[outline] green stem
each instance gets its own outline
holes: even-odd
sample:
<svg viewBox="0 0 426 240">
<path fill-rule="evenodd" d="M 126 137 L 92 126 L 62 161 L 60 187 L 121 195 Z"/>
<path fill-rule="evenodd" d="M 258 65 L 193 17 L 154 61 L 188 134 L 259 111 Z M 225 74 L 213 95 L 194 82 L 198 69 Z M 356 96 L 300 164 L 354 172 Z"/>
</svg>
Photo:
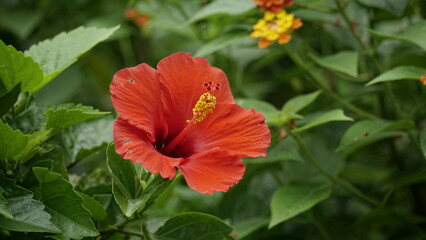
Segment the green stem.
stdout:
<svg viewBox="0 0 426 240">
<path fill-rule="evenodd" d="M 313 72 L 312 70 L 298 55 L 291 51 L 285 46 L 284 45 L 284 49 L 285 49 L 288 56 L 292 59 L 294 63 L 303 69 L 318 85 L 322 91 L 323 91 L 333 99 L 340 104 L 359 116 L 372 120 L 379 119 L 378 117 L 365 111 L 350 103 L 345 100 L 324 85 L 324 84 L 318 75 Z"/>
<path fill-rule="evenodd" d="M 318 171 L 332 182 L 339 185 L 347 190 L 356 196 L 372 205 L 377 206 L 379 203 L 375 200 L 367 196 L 358 189 L 349 183 L 335 176 L 328 173 L 320 164 L 316 159 L 312 153 L 302 142 L 299 137 L 294 134 L 289 130 L 289 134 L 293 137 L 302 151 L 306 156 L 309 161 L 313 164 Z"/>
</svg>

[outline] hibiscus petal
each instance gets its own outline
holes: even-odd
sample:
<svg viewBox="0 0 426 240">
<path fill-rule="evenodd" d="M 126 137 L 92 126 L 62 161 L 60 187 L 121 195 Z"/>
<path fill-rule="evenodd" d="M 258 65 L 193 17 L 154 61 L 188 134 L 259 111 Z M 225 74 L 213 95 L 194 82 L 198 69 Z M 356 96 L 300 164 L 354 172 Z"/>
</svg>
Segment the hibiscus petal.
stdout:
<svg viewBox="0 0 426 240">
<path fill-rule="evenodd" d="M 135 163 L 139 163 L 147 170 L 152 173 L 159 173 L 164 178 L 173 179 L 176 173 L 175 167 L 184 159 L 180 158 L 174 158 L 168 157 L 159 153 L 147 137 L 144 131 L 133 126 L 119 116 L 114 123 L 113 130 L 116 152 L 121 155 L 124 159 L 128 159 Z"/>
<path fill-rule="evenodd" d="M 206 193 L 211 194 L 216 191 L 226 192 L 229 188 L 231 186 L 239 182 L 244 174 L 245 168 L 240 157 L 229 155 L 228 152 L 216 149 L 211 151 L 193 155 L 185 159 L 183 163 L 178 166 L 189 187 L 201 193 Z"/>
<path fill-rule="evenodd" d="M 112 95 L 112 104 L 121 117 L 134 126 L 144 130 L 148 135 L 149 139 L 153 142 L 155 142 L 157 138 L 164 138 L 168 131 L 162 125 L 164 117 L 162 103 L 160 98 L 161 92 L 161 84 L 158 71 L 145 64 L 141 64 L 134 67 L 122 69 L 115 74 L 112 82 L 110 88 Z"/>
<path fill-rule="evenodd" d="M 192 126 L 185 140 L 176 147 L 174 151 L 174 155 L 183 157 L 198 153 L 210 151 L 211 149 L 218 148 L 222 150 L 226 150 L 232 154 L 242 157 L 252 157 L 265 156 L 268 145 L 269 146 L 271 137 L 270 132 L 264 121 L 265 119 L 262 114 L 252 109 L 250 110 L 243 108 L 235 104 L 217 104 L 215 110 L 202 121 Z"/>
<path fill-rule="evenodd" d="M 192 119 L 193 115 L 192 110 L 202 94 L 206 92 L 211 91 L 216 97 L 218 103 L 224 102 L 229 103 L 234 103 L 232 95 L 227 78 L 223 71 L 210 65 L 206 59 L 201 57 L 192 57 L 191 55 L 180 52 L 171 55 L 163 59 L 158 63 L 157 68 L 161 75 L 160 79 L 164 84 L 162 99 L 166 117 L 167 123 L 169 127 L 169 137 L 173 138 L 187 125 L 186 121 Z"/>
</svg>

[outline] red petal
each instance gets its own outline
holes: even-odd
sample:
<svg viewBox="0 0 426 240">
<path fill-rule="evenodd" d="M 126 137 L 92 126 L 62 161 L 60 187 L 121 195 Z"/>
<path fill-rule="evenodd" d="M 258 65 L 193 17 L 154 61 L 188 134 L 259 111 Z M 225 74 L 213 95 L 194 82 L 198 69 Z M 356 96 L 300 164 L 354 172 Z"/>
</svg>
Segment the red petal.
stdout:
<svg viewBox="0 0 426 240">
<path fill-rule="evenodd" d="M 131 125 L 125 120 L 118 116 L 113 126 L 114 140 L 117 153 L 121 155 L 123 158 L 128 159 L 135 163 L 139 163 L 147 170 L 152 173 L 159 173 L 164 178 L 173 179 L 176 173 L 175 167 L 184 159 L 180 158 L 171 158 L 159 153 L 147 137 L 145 132 Z"/>
<path fill-rule="evenodd" d="M 218 104 L 211 114 L 207 115 L 206 119 L 192 126 L 186 138 L 174 151 L 177 156 L 188 156 L 196 153 L 207 152 L 215 148 L 226 150 L 230 153 L 242 157 L 252 157 L 265 156 L 268 145 L 269 146 L 271 137 L 270 132 L 264 121 L 264 116 L 252 109 L 251 110 L 245 109 L 235 104 Z"/>
<path fill-rule="evenodd" d="M 112 96 L 112 104 L 121 117 L 126 120 L 132 125 L 144 130 L 148 135 L 149 139 L 153 142 L 155 142 L 156 138 L 164 138 L 168 131 L 162 125 L 164 116 L 162 104 L 160 96 L 161 94 L 161 83 L 159 80 L 159 74 L 156 70 L 145 64 L 141 64 L 137 66 L 123 69 L 116 73 L 111 84 L 110 89 Z"/>
<path fill-rule="evenodd" d="M 191 57 L 191 55 L 180 52 L 171 55 L 163 59 L 158 63 L 157 68 L 161 75 L 160 80 L 165 84 L 162 97 L 167 123 L 169 127 L 169 137 L 173 138 L 187 125 L 186 121 L 192 119 L 193 115 L 192 110 L 202 94 L 208 91 L 209 86 L 216 97 L 218 103 L 223 102 L 232 103 L 234 102 L 227 78 L 223 71 L 217 68 L 210 66 L 207 60 L 201 57 Z M 218 83 L 220 85 L 219 90 L 215 90 Z"/>
<path fill-rule="evenodd" d="M 229 188 L 231 186 L 239 182 L 243 175 L 245 170 L 245 167 L 240 157 L 230 155 L 225 151 L 215 150 L 204 153 L 196 154 L 185 159 L 183 163 L 178 166 L 185 179 L 189 187 L 201 193 L 206 193 L 211 194 L 215 191 L 219 191 L 226 192 Z"/>
</svg>

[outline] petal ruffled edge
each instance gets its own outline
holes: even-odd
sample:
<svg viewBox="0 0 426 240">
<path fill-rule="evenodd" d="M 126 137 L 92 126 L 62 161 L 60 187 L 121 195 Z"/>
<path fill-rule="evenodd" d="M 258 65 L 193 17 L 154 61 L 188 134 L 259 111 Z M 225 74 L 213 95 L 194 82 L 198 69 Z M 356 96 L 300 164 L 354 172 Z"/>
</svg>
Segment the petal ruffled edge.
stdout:
<svg viewBox="0 0 426 240">
<path fill-rule="evenodd" d="M 215 149 L 215 150 L 203 153 L 193 155 L 185 159 L 178 167 L 190 188 L 201 193 L 213 194 L 213 192 L 226 192 L 233 185 L 239 182 L 242 178 L 245 171 L 245 167 L 240 157 L 231 155 L 226 151 Z"/>
<path fill-rule="evenodd" d="M 141 64 L 134 67 L 126 68 L 119 71 L 114 75 L 110 88 L 112 104 L 121 117 L 137 128 L 142 129 L 148 134 L 148 138 L 153 142 L 155 142 L 157 138 L 163 139 L 167 133 L 167 128 L 163 124 L 164 115 L 161 97 L 161 84 L 158 71 L 154 69 L 146 64 Z"/>
<path fill-rule="evenodd" d="M 137 128 L 128 123 L 127 121 L 120 117 L 118 117 L 113 125 L 113 133 L 116 152 L 125 159 L 128 159 L 135 163 L 140 163 L 145 169 L 154 174 L 159 173 L 164 178 L 173 179 L 176 174 L 176 168 L 183 159 L 181 158 L 173 158 L 163 155 L 157 151 L 155 147 L 148 138 L 143 130 Z"/>
</svg>

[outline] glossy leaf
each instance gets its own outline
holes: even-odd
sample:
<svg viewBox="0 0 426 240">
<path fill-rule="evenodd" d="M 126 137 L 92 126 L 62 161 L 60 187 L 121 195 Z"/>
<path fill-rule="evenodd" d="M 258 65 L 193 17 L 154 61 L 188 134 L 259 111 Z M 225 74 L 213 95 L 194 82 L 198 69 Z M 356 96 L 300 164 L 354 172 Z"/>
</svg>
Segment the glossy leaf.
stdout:
<svg viewBox="0 0 426 240">
<path fill-rule="evenodd" d="M 240 0 L 228 1 L 230 0 L 215 0 L 199 10 L 199 11 L 187 21 L 190 23 L 216 15 L 238 15 L 246 12 L 252 9 L 256 6 L 254 2 L 250 1 Z"/>
<path fill-rule="evenodd" d="M 112 141 L 112 126 L 114 119 L 110 118 L 99 118 L 80 123 L 65 129 L 63 132 L 62 137 L 65 147 L 68 153 L 69 162 L 76 162 L 81 160 L 101 150 L 105 149 L 107 144 Z"/>
<path fill-rule="evenodd" d="M 209 42 L 201 46 L 194 55 L 195 56 L 205 56 L 211 54 L 224 48 L 228 46 L 234 42 L 240 39 L 247 38 L 247 34 L 246 33 L 244 34 L 227 34 L 220 36 Z"/>
<path fill-rule="evenodd" d="M 341 51 L 336 54 L 323 57 L 314 57 L 312 54 L 311 56 L 316 63 L 321 66 L 338 72 L 344 73 L 350 76 L 357 78 L 358 76 L 358 54 L 357 52 L 349 51 Z"/>
<path fill-rule="evenodd" d="M 334 109 L 321 114 L 311 119 L 307 122 L 301 127 L 296 128 L 291 131 L 295 133 L 305 131 L 311 128 L 325 124 L 329 122 L 336 121 L 353 121 L 353 119 L 349 117 L 347 117 L 341 109 Z"/>
<path fill-rule="evenodd" d="M 7 124 L 1 122 L 1 119 L 0 121 L 0 159 L 11 158 L 17 155 L 23 151 L 27 145 L 28 141 L 28 136 L 23 134 L 20 130 L 14 130 Z"/>
<path fill-rule="evenodd" d="M 283 222 L 308 210 L 314 206 L 318 203 L 326 199 L 330 196 L 331 192 L 331 185 L 327 184 L 322 185 L 318 185 L 312 184 L 305 183 L 299 184 L 286 185 L 278 189 L 273 196 L 271 204 L 271 220 L 269 226 L 270 229 L 278 224 Z"/>
<path fill-rule="evenodd" d="M 9 212 L 12 216 L 14 220 L 0 215 L 0 228 L 6 229 L 11 231 L 28 232 L 40 232 L 59 233 L 60 231 L 52 222 L 51 216 L 47 211 L 42 203 L 34 199 L 33 200 L 34 193 L 18 185 L 12 180 L 0 176 L 0 185 L 4 189 L 3 195 L 7 202 Z"/>
<path fill-rule="evenodd" d="M 371 30 L 369 31 L 373 34 L 372 35 L 378 38 L 391 39 L 399 40 L 416 44 L 424 50 L 426 50 L 426 20 L 422 20 L 409 25 L 409 27 L 401 34 L 395 35 L 377 32 L 377 31 Z"/>
<path fill-rule="evenodd" d="M 39 63 L 44 73 L 44 77 L 42 81 L 30 90 L 34 92 L 41 88 L 77 60 L 76 59 L 100 42 L 110 37 L 120 26 L 116 26 L 110 28 L 80 27 L 67 33 L 61 33 L 51 39 L 45 40 L 31 47 L 25 54 L 32 57 L 37 63 Z"/>
<path fill-rule="evenodd" d="M 52 135 L 56 133 L 60 130 L 82 121 L 103 116 L 109 114 L 109 112 L 101 112 L 98 110 L 88 106 L 69 104 L 64 105 L 59 105 L 49 109 L 45 113 L 47 119 L 46 122 L 46 129 L 51 129 L 51 133 Z"/>
<path fill-rule="evenodd" d="M 43 73 L 40 67 L 31 57 L 25 56 L 22 52 L 18 51 L 11 45 L 7 46 L 0 40 L 0 78 L 3 83 L 5 87 L 7 92 L 14 88 L 18 83 L 21 83 L 21 91 L 24 92 L 32 91 L 43 79 Z M 0 96 L 6 93 L 4 92 L 0 92 Z"/>
<path fill-rule="evenodd" d="M 50 171 L 46 168 L 34 167 L 33 171 L 39 183 L 36 188 L 36 196 L 43 202 L 46 207 L 46 211 L 50 213 L 52 217 L 51 221 L 62 231 L 56 238 L 63 239 L 80 239 L 84 237 L 94 237 L 100 235 L 90 218 L 90 213 L 87 209 L 83 207 L 83 200 L 73 189 L 72 185 L 67 181 L 63 179 L 61 175 Z"/>
<path fill-rule="evenodd" d="M 380 75 L 376 77 L 366 84 L 366 86 L 369 86 L 377 83 L 384 82 L 400 80 L 415 80 L 419 81 L 421 76 L 426 75 L 426 69 L 412 66 L 399 66 L 383 73 Z"/>
<path fill-rule="evenodd" d="M 0 215 L 2 215 L 7 218 L 11 218 L 12 219 L 13 217 L 10 212 L 8 208 L 7 200 L 2 195 L 4 191 L 0 186 Z"/>
<path fill-rule="evenodd" d="M 414 128 L 413 123 L 408 120 L 403 120 L 395 122 L 386 121 L 382 120 L 362 120 L 364 121 L 357 122 L 347 129 L 341 140 L 337 149 L 335 150 L 338 152 L 344 150 L 348 152 L 351 152 L 361 147 L 372 143 L 382 139 L 397 136 L 403 134 L 401 131 L 395 131 L 395 129 L 410 129 Z"/>
<path fill-rule="evenodd" d="M 173 217 L 166 221 L 164 225 L 157 230 L 154 235 L 158 240 L 178 240 L 182 239 L 189 240 L 218 240 L 229 239 L 229 236 L 232 231 L 232 227 L 227 224 L 218 218 L 211 215 L 206 214 L 202 213 L 183 213 Z"/>
</svg>

